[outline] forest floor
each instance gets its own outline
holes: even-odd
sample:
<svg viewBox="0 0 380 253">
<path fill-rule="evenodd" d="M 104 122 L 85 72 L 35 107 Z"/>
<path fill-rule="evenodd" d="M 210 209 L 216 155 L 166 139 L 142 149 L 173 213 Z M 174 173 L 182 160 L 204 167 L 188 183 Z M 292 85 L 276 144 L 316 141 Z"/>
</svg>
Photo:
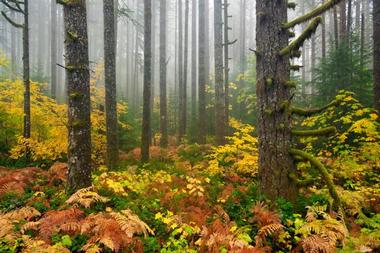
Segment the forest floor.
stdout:
<svg viewBox="0 0 380 253">
<path fill-rule="evenodd" d="M 79 191 L 71 196 L 66 196 L 64 187 L 66 179 L 67 165 L 63 163 L 56 163 L 47 170 L 34 167 L 18 169 L 0 168 L 0 252 L 185 252 L 337 252 L 379 252 L 380 213 L 369 218 L 356 214 L 344 217 L 340 214 L 328 210 L 329 198 L 315 190 L 305 192 L 295 205 L 280 199 L 275 203 L 266 202 L 258 192 L 255 176 L 251 174 L 229 171 L 217 173 L 204 169 L 213 162 L 207 159 L 213 151 L 208 147 L 188 146 L 163 150 L 153 146 L 151 163 L 141 166 L 137 160 L 138 149 L 123 157 L 121 169 L 110 171 L 105 167 L 98 168 L 93 176 L 93 186 Z"/>
</svg>

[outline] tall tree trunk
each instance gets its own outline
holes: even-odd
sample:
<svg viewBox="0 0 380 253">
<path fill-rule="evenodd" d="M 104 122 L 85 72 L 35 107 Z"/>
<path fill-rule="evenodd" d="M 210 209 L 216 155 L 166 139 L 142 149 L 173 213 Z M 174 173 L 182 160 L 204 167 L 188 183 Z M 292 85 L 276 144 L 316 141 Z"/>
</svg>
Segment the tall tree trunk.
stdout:
<svg viewBox="0 0 380 253">
<path fill-rule="evenodd" d="M 105 92 L 106 90 L 105 98 L 106 120 L 107 153 L 107 166 L 110 168 L 114 168 L 118 162 L 118 122 L 117 111 L 116 88 L 116 47 L 115 14 L 115 10 L 114 1 L 104 0 L 103 3 L 104 25 L 104 53 L 105 75 Z"/>
<path fill-rule="evenodd" d="M 221 0 L 214 0 L 214 43 L 215 65 L 215 111 L 216 115 L 215 119 L 216 131 L 216 141 L 217 145 L 223 145 L 225 140 L 225 117 L 224 119 L 225 109 L 224 84 L 223 79 L 223 30 L 222 9 L 222 4 Z"/>
<path fill-rule="evenodd" d="M 356 0 L 358 1 L 355 2 L 355 31 L 358 32 L 360 31 L 361 13 L 361 1 Z"/>
<path fill-rule="evenodd" d="M 166 50 L 166 34 L 167 30 L 166 26 L 167 6 L 166 0 L 160 0 L 160 123 L 161 139 L 160 143 L 161 147 L 167 147 L 168 143 L 168 125 L 167 104 L 167 73 Z"/>
<path fill-rule="evenodd" d="M 323 60 L 326 56 L 326 22 L 327 20 L 325 12 L 322 17 L 323 17 L 323 21 L 321 27 L 321 50 L 322 58 Z M 325 3 L 325 0 L 322 0 L 323 3 Z"/>
<path fill-rule="evenodd" d="M 152 49 L 151 39 L 152 23 L 152 0 L 144 0 L 144 78 L 143 101 L 143 113 L 142 128 L 141 151 L 141 158 L 143 162 L 149 161 L 149 150 L 151 131 L 151 109 L 150 105 L 151 99 L 151 81 Z"/>
<path fill-rule="evenodd" d="M 338 48 L 339 42 L 339 37 L 338 20 L 337 7 L 334 7 L 333 11 L 334 19 L 334 37 L 335 47 Z"/>
<path fill-rule="evenodd" d="M 44 64 L 44 58 L 43 56 L 45 52 L 44 44 L 45 40 L 45 29 L 46 31 L 45 22 L 45 16 L 42 15 L 38 15 L 38 41 L 37 70 L 40 77 L 44 76 L 43 66 Z M 39 2 L 38 0 L 38 10 L 43 12 L 44 11 L 46 2 L 44 0 L 40 0 Z"/>
<path fill-rule="evenodd" d="M 374 81 L 374 107 L 378 112 L 380 117 L 380 2 L 375 0 L 373 2 L 373 35 L 374 45 L 373 43 L 374 51 L 374 57 L 373 61 L 374 65 L 373 69 Z"/>
<path fill-rule="evenodd" d="M 178 51 L 178 66 L 179 90 L 179 94 L 178 99 L 179 97 L 178 126 L 179 126 L 178 133 L 179 140 L 180 142 L 185 133 L 184 129 L 185 125 L 183 121 L 183 117 L 182 113 L 184 112 L 185 104 L 183 100 L 184 89 L 184 80 L 183 73 L 184 69 L 183 62 L 184 64 L 183 58 L 184 54 L 183 47 L 184 46 L 183 41 L 183 4 L 182 0 L 178 0 L 178 27 L 179 25 L 178 32 L 178 37 L 179 35 L 178 44 L 179 42 Z"/>
<path fill-rule="evenodd" d="M 56 1 L 52 0 L 51 3 L 51 97 L 56 100 L 57 94 L 57 6 Z"/>
<path fill-rule="evenodd" d="M 339 33 L 340 41 L 343 42 L 347 37 L 347 23 L 346 6 L 346 0 L 344 0 L 340 3 L 339 8 L 340 13 L 339 28 Z"/>
<path fill-rule="evenodd" d="M 151 110 L 151 116 L 153 116 L 154 107 L 155 91 L 155 77 L 156 49 L 156 10 L 157 6 L 156 1 L 152 1 L 152 34 L 151 32 L 152 54 L 151 77 L 152 78 L 151 83 L 151 104 L 150 102 Z M 151 144 L 153 144 L 154 135 L 153 128 L 151 128 L 152 133 L 151 134 Z"/>
<path fill-rule="evenodd" d="M 225 99 L 225 113 L 224 117 L 225 119 L 226 135 L 228 135 L 229 121 L 229 109 L 230 105 L 229 98 L 229 70 L 230 72 L 229 63 L 229 43 L 230 45 L 229 38 L 229 15 L 228 11 L 229 5 L 228 0 L 224 0 L 224 5 L 223 3 L 224 9 L 224 89 L 225 95 L 224 93 Z"/>
<path fill-rule="evenodd" d="M 282 24 L 287 23 L 287 1 L 257 1 L 256 12 L 266 14 L 257 16 L 257 49 L 259 56 L 257 59 L 257 86 L 258 124 L 259 150 L 259 173 L 261 181 L 261 189 L 264 194 L 271 199 L 282 197 L 288 200 L 294 200 L 296 193 L 296 185 L 289 177 L 290 173 L 294 173 L 295 167 L 293 159 L 289 154 L 291 143 L 291 119 L 288 110 L 281 110 L 281 104 L 289 102 L 291 98 L 290 90 L 284 84 L 290 79 L 289 60 L 288 56 L 280 56 L 279 52 L 288 45 L 289 36 L 286 30 L 282 29 Z"/>
<path fill-rule="evenodd" d="M 207 58 L 206 51 L 208 47 L 208 42 L 206 39 L 206 32 L 208 29 L 206 26 L 206 1 L 198 0 L 199 26 L 199 50 L 198 55 L 199 59 L 198 64 L 198 94 L 199 103 L 198 108 L 199 112 L 198 133 L 198 140 L 199 144 L 206 144 L 206 131 L 205 133 L 206 125 L 206 86 L 208 77 L 207 74 L 207 62 L 208 62 Z"/>
<path fill-rule="evenodd" d="M 11 32 L 11 75 L 12 79 L 15 79 L 17 75 L 17 71 L 16 48 L 17 50 L 16 41 L 16 29 L 12 26 L 10 26 Z M 11 19 L 14 20 L 15 20 L 15 14 L 12 10 L 11 15 Z"/>
<path fill-rule="evenodd" d="M 29 0 L 24 0 L 24 13 L 23 42 L 23 78 L 25 90 L 24 95 L 24 122 L 23 137 L 27 139 L 31 137 L 31 119 L 30 96 L 30 67 L 29 46 L 29 42 L 30 44 L 29 37 Z M 27 163 L 30 159 L 30 151 L 28 146 L 26 149 L 26 157 Z"/>
<path fill-rule="evenodd" d="M 241 90 L 245 88 L 245 74 L 244 76 L 246 69 L 246 50 L 245 52 L 246 44 L 246 0 L 240 0 L 240 37 L 239 35 L 240 41 L 240 50 L 239 55 L 240 53 L 240 74 L 239 86 Z M 245 106 L 243 102 L 240 102 L 239 118 L 242 119 L 243 115 L 242 113 L 245 111 Z"/>
<path fill-rule="evenodd" d="M 188 58 L 188 50 L 189 30 L 189 0 L 185 0 L 185 20 L 184 41 L 184 56 L 183 61 L 184 59 L 183 68 L 182 90 L 180 98 L 182 105 L 180 115 L 180 135 L 181 137 L 185 135 L 186 135 L 187 119 L 187 88 Z"/>
<path fill-rule="evenodd" d="M 311 96 L 313 97 L 315 93 L 315 89 L 314 82 L 315 75 L 316 59 L 316 34 L 314 33 L 311 38 Z M 315 0 L 312 0 L 312 9 L 316 8 L 315 7 Z"/>
<path fill-rule="evenodd" d="M 351 35 L 352 19 L 352 0 L 347 0 L 348 2 L 347 17 L 347 21 L 346 30 L 348 43 L 351 48 Z"/>
<path fill-rule="evenodd" d="M 366 24 L 365 11 L 363 7 L 363 11 L 361 15 L 361 39 L 360 56 L 360 64 L 363 68 L 364 62 L 364 52 L 366 44 L 366 31 L 367 27 Z"/>
<path fill-rule="evenodd" d="M 86 4 L 86 0 L 79 0 L 64 6 L 65 45 L 66 59 L 66 67 L 68 102 L 68 131 L 69 135 L 68 154 L 68 165 L 69 169 L 68 176 L 68 192 L 72 192 L 81 188 L 87 187 L 91 185 L 91 144 L 90 95 L 90 77 L 88 47 L 87 27 Z"/>
<path fill-rule="evenodd" d="M 197 112 L 196 114 L 197 90 L 197 36 L 197 2 L 196 0 L 192 0 L 192 38 L 191 65 L 191 83 L 191 137 L 191 141 L 195 140 L 196 118 Z"/>
</svg>

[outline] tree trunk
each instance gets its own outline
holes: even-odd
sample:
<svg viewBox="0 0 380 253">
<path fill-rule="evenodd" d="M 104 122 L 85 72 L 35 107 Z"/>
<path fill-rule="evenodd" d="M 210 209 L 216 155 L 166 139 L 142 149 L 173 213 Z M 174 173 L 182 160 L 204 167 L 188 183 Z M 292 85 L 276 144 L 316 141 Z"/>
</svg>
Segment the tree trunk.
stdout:
<svg viewBox="0 0 380 253">
<path fill-rule="evenodd" d="M 224 114 L 225 121 L 225 125 L 226 129 L 225 130 L 226 135 L 228 135 L 229 123 L 229 109 L 230 105 L 229 100 L 229 70 L 230 72 L 229 63 L 229 28 L 229 16 L 228 11 L 229 5 L 228 0 L 224 0 L 224 5 L 223 3 L 224 9 L 224 86 L 225 106 L 224 104 L 225 110 L 225 116 Z"/>
<path fill-rule="evenodd" d="M 180 98 L 182 105 L 180 115 L 180 135 L 182 138 L 185 134 L 186 136 L 187 120 L 187 89 L 188 57 L 188 51 L 189 29 L 189 0 L 185 0 L 185 16 L 184 45 L 184 56 L 183 61 L 184 59 L 183 68 L 182 90 L 182 92 Z"/>
<path fill-rule="evenodd" d="M 183 63 L 183 52 L 184 54 L 183 47 L 183 5 L 182 0 L 178 0 L 178 20 L 179 18 L 178 24 L 179 28 L 178 29 L 178 34 L 179 38 L 178 41 L 179 45 L 178 48 L 178 66 L 179 90 L 179 94 L 178 99 L 179 97 L 178 126 L 179 126 L 178 133 L 179 140 L 180 142 L 185 133 L 184 129 L 185 125 L 183 121 L 183 117 L 182 113 L 184 112 L 185 104 L 183 100 L 184 89 L 184 81 L 183 72 L 184 68 Z"/>
<path fill-rule="evenodd" d="M 334 19 L 334 37 L 335 47 L 338 48 L 339 42 L 339 37 L 338 22 L 337 7 L 334 7 L 333 11 Z"/>
<path fill-rule="evenodd" d="M 239 35 L 240 41 L 240 71 L 239 89 L 244 89 L 245 87 L 245 76 L 244 76 L 246 69 L 246 54 L 245 50 L 246 46 L 246 0 L 240 0 L 240 37 Z M 243 113 L 245 110 L 245 106 L 243 102 L 240 102 L 239 118 L 241 121 L 243 117 Z"/>
<path fill-rule="evenodd" d="M 116 88 L 116 45 L 115 16 L 115 12 L 114 1 L 104 0 L 103 3 L 104 25 L 104 54 L 105 76 L 105 92 L 106 126 L 107 148 L 107 166 L 110 168 L 114 168 L 118 162 L 118 122 L 117 111 Z"/>
<path fill-rule="evenodd" d="M 373 0 L 373 29 L 374 51 L 374 58 L 373 62 L 374 64 L 373 70 L 374 80 L 374 107 L 378 112 L 380 117 L 380 2 L 375 0 L 374 2 Z"/>
<path fill-rule="evenodd" d="M 192 0 L 192 48 L 191 59 L 192 63 L 191 70 L 191 77 L 192 75 L 191 82 L 192 80 L 191 89 L 191 136 L 190 136 L 192 141 L 195 140 L 196 119 L 196 115 L 197 115 L 196 111 L 197 93 L 196 95 L 197 87 L 197 53 L 197 2 L 196 0 Z"/>
<path fill-rule="evenodd" d="M 152 49 L 151 39 L 152 15 L 152 0 L 144 0 L 144 78 L 143 101 L 143 113 L 142 128 L 141 151 L 141 158 L 143 162 L 149 161 L 149 150 L 151 130 L 151 109 L 150 105 L 151 101 L 151 81 Z"/>
<path fill-rule="evenodd" d="M 225 109 L 224 85 L 223 78 L 223 31 L 222 8 L 222 4 L 221 0 L 214 0 L 214 43 L 215 65 L 215 111 L 216 115 L 215 119 L 216 131 L 216 141 L 217 145 L 223 145 L 225 141 L 225 117 L 224 119 Z"/>
<path fill-rule="evenodd" d="M 55 0 L 51 1 L 51 97 L 56 100 L 57 94 L 57 5 Z"/>
<path fill-rule="evenodd" d="M 30 96 L 30 67 L 29 46 L 29 42 L 30 44 L 29 37 L 29 0 L 24 0 L 24 17 L 23 40 L 23 78 L 25 90 L 24 95 L 24 122 L 23 137 L 27 139 L 31 137 L 31 119 Z M 30 151 L 27 146 L 25 156 L 28 163 L 30 159 Z"/>
<path fill-rule="evenodd" d="M 343 42 L 347 37 L 347 29 L 346 23 L 347 25 L 346 7 L 346 0 L 344 0 L 340 3 L 339 8 L 340 12 L 339 29 L 339 33 L 340 41 Z"/>
<path fill-rule="evenodd" d="M 90 100 L 90 77 L 88 47 L 87 27 L 86 4 L 86 0 L 79 0 L 64 6 L 65 45 L 66 59 L 67 93 L 68 91 L 68 131 L 69 135 L 68 154 L 68 165 L 69 169 L 68 176 L 68 192 L 72 192 L 91 185 L 91 139 Z"/>
<path fill-rule="evenodd" d="M 291 119 L 288 109 L 283 110 L 281 105 L 290 101 L 291 97 L 290 90 L 285 84 L 290 79 L 289 56 L 279 56 L 280 50 L 286 47 L 289 39 L 287 31 L 282 28 L 282 24 L 287 23 L 287 1 L 257 1 L 256 12 L 264 14 L 257 17 L 257 50 L 258 54 L 257 63 L 257 94 L 258 116 L 259 158 L 259 172 L 262 192 L 268 197 L 273 200 L 282 197 L 288 200 L 294 200 L 297 192 L 296 185 L 289 177 L 290 173 L 294 173 L 295 167 L 293 159 L 289 152 L 291 145 Z"/>
<path fill-rule="evenodd" d="M 325 13 L 321 16 L 323 17 L 323 21 L 321 27 L 321 45 L 321 50 L 322 58 L 323 60 L 326 56 L 326 24 L 327 18 L 326 20 L 326 15 Z M 325 0 L 321 1 L 324 3 L 325 3 Z"/>
<path fill-rule="evenodd" d="M 347 0 L 348 2 L 347 17 L 347 21 L 346 30 L 348 43 L 351 48 L 351 34 L 352 18 L 352 0 Z"/>
<path fill-rule="evenodd" d="M 11 32 L 11 71 L 11 78 L 14 79 L 16 78 L 17 74 L 16 49 L 17 49 L 16 40 L 16 33 L 18 29 L 15 29 L 12 25 L 10 26 Z M 12 20 L 15 20 L 15 13 L 12 11 L 10 16 Z"/>
<path fill-rule="evenodd" d="M 166 0 L 160 0 L 160 123 L 161 139 L 160 143 L 161 147 L 167 147 L 168 143 L 168 126 L 167 105 L 167 74 L 166 51 L 166 34 L 167 30 L 166 26 L 167 6 Z"/>
<path fill-rule="evenodd" d="M 207 57 L 206 52 L 208 45 L 206 39 L 206 32 L 208 29 L 206 26 L 206 1 L 198 0 L 199 26 L 199 42 L 198 40 L 199 47 L 198 58 L 199 56 L 198 67 L 198 86 L 199 112 L 198 135 L 198 140 L 199 144 L 205 144 L 206 142 L 206 100 L 205 102 L 206 96 L 206 86 L 208 77 L 207 74 Z"/>
<path fill-rule="evenodd" d="M 360 31 L 361 13 L 361 3 L 360 1 L 356 1 L 355 4 L 355 31 L 358 32 Z"/>
</svg>

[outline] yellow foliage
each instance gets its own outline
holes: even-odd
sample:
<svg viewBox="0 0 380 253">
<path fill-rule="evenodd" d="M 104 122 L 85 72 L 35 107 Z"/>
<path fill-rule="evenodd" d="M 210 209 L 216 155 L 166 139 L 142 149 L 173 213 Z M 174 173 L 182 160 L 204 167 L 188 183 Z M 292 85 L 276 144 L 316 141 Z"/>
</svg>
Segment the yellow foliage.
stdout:
<svg viewBox="0 0 380 253">
<path fill-rule="evenodd" d="M 67 106 L 64 104 L 60 104 L 43 93 L 43 89 L 42 85 L 34 82 L 31 83 L 31 127 L 32 131 L 30 140 L 22 137 L 23 119 L 23 100 L 24 86 L 22 80 L 0 82 L 0 120 L 1 124 L 0 133 L 0 143 L 6 143 L 11 148 L 10 153 L 11 158 L 17 159 L 23 156 L 25 152 L 25 148 L 29 147 L 32 161 L 54 161 L 64 158 L 67 154 Z M 98 164 L 103 164 L 106 148 L 106 135 L 104 104 L 104 87 L 95 87 L 96 82 L 93 78 L 91 89 L 92 110 L 91 114 L 92 132 L 93 160 Z M 125 104 L 118 104 L 118 115 L 126 113 L 127 108 Z M 120 122 L 120 127 L 124 130 L 127 126 Z M 100 78 L 96 73 L 94 78 Z"/>
<path fill-rule="evenodd" d="M 208 172 L 213 175 L 214 174 L 223 173 L 226 171 L 233 171 L 248 175 L 254 176 L 258 170 L 258 159 L 257 138 L 252 136 L 254 129 L 253 127 L 247 124 L 243 124 L 234 119 L 231 118 L 230 125 L 235 131 L 233 135 L 227 138 L 229 144 L 227 144 L 213 148 L 213 153 L 208 156 L 209 160 Z"/>
</svg>

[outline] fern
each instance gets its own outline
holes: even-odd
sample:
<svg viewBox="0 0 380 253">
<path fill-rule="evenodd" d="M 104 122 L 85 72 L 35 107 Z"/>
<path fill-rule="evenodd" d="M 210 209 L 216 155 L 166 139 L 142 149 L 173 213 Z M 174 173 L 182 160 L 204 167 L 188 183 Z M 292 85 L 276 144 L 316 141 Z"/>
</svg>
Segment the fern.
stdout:
<svg viewBox="0 0 380 253">
<path fill-rule="evenodd" d="M 255 239 L 256 241 L 256 245 L 259 246 L 264 246 L 264 244 L 266 240 L 267 237 L 278 234 L 279 233 L 283 230 L 284 226 L 282 224 L 278 223 L 274 223 L 267 225 L 260 228 L 257 235 Z"/>
<path fill-rule="evenodd" d="M 154 235 L 154 233 L 147 224 L 139 219 L 139 217 L 127 209 L 128 210 L 122 210 L 120 213 L 112 212 L 110 214 L 117 222 L 121 228 L 121 230 L 125 232 L 129 237 L 133 237 L 134 234 L 144 234 L 145 238 L 148 234 L 150 234 Z"/>
<path fill-rule="evenodd" d="M 74 193 L 66 202 L 66 204 L 74 205 L 75 206 L 79 204 L 80 205 L 86 208 L 90 208 L 93 203 L 98 203 L 96 202 L 104 203 L 108 202 L 109 199 L 105 197 L 101 196 L 97 193 L 93 191 L 93 187 L 92 186 L 90 187 L 81 189 Z"/>
</svg>

